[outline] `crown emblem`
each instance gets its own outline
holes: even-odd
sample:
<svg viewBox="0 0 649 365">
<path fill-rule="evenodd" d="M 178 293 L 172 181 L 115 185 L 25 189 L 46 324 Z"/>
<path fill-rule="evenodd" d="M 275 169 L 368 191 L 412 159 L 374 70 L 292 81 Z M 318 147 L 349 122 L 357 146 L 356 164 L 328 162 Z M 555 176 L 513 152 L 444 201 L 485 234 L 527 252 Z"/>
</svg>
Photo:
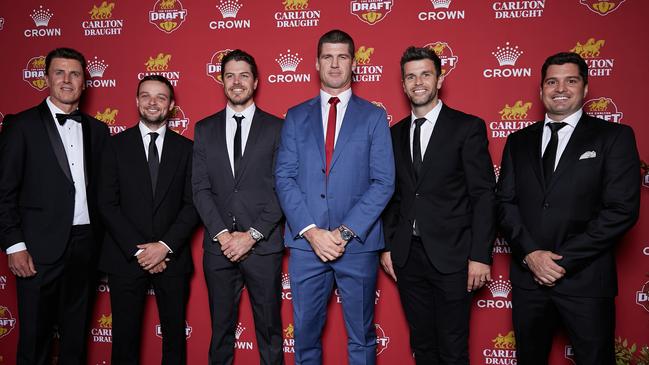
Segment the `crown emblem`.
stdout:
<svg viewBox="0 0 649 365">
<path fill-rule="evenodd" d="M 512 289 L 512 284 L 507 280 L 502 280 L 502 276 L 499 276 L 499 280 L 495 280 L 487 283 L 486 285 L 491 292 L 494 298 L 507 298 L 509 294 Z"/>
<path fill-rule="evenodd" d="M 44 27 L 48 26 L 50 20 L 54 14 L 50 12 L 50 10 L 49 9 L 43 10 L 43 6 L 40 6 L 39 9 L 35 9 L 30 16 L 33 20 L 36 26 L 39 27 Z"/>
<path fill-rule="evenodd" d="M 506 65 L 511 66 L 515 65 L 517 60 L 523 52 L 523 51 L 518 50 L 518 46 L 512 47 L 508 46 L 511 44 L 507 41 L 505 47 L 502 48 L 498 46 L 496 51 L 492 52 L 501 67 Z"/>
<path fill-rule="evenodd" d="M 283 72 L 290 71 L 295 72 L 299 64 L 303 59 L 298 57 L 299 55 L 298 53 L 292 54 L 291 53 L 290 49 L 288 49 L 286 54 L 282 54 L 280 53 L 279 57 L 275 59 L 275 60 L 281 68 Z"/>
<path fill-rule="evenodd" d="M 434 8 L 437 9 L 441 8 L 448 9 L 452 0 L 431 0 L 431 2 Z"/>
<path fill-rule="evenodd" d="M 243 5 L 238 3 L 239 0 L 221 0 L 217 7 L 221 13 L 223 18 L 235 18 L 238 12 Z"/>
<path fill-rule="evenodd" d="M 103 122 L 108 125 L 112 125 L 115 124 L 115 118 L 119 111 L 118 109 L 112 109 L 109 107 L 107 108 L 106 108 L 104 112 L 97 111 L 97 112 L 94 117 L 94 118 Z"/>
<path fill-rule="evenodd" d="M 238 340 L 239 340 L 241 335 L 244 331 L 247 328 L 243 327 L 243 326 L 241 322 L 239 322 L 236 327 L 235 332 L 235 339 Z"/>
<path fill-rule="evenodd" d="M 282 273 L 281 276 L 281 281 L 282 289 L 285 290 L 289 290 L 291 289 L 289 275 L 288 273 Z"/>
<path fill-rule="evenodd" d="M 102 314 L 99 320 L 97 320 L 98 326 L 102 328 L 112 328 L 112 313 L 108 315 Z"/>
<path fill-rule="evenodd" d="M 99 60 L 95 55 L 94 59 L 88 62 L 87 69 L 91 78 L 99 77 L 103 77 L 103 75 L 108 65 L 104 63 L 104 60 Z"/>
</svg>

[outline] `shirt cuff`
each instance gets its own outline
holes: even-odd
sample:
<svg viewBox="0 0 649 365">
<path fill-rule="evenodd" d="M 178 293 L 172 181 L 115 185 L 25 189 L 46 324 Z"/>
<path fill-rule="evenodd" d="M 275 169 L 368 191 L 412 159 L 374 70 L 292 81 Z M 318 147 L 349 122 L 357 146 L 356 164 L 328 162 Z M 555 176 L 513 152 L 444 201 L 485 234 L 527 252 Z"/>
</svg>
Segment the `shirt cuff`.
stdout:
<svg viewBox="0 0 649 365">
<path fill-rule="evenodd" d="M 218 242 L 218 241 L 217 237 L 221 234 L 229 231 L 227 230 L 229 229 L 223 229 L 223 230 L 219 232 L 215 235 L 213 236 L 212 241 L 214 242 Z"/>
<path fill-rule="evenodd" d="M 9 247 L 6 251 L 6 253 L 7 255 L 23 251 L 27 250 L 27 248 L 25 242 L 19 242 Z"/>
<path fill-rule="evenodd" d="M 173 253 L 173 251 L 165 242 L 160 240 L 161 241 L 157 241 L 162 244 L 167 248 L 168 252 L 169 253 Z"/>
<path fill-rule="evenodd" d="M 317 227 L 315 224 L 310 224 L 299 232 L 299 236 L 302 237 L 306 231 L 310 230 L 309 229 Z"/>
<path fill-rule="evenodd" d="M 133 255 L 136 257 L 144 251 L 144 249 L 138 249 L 138 251 Z"/>
</svg>

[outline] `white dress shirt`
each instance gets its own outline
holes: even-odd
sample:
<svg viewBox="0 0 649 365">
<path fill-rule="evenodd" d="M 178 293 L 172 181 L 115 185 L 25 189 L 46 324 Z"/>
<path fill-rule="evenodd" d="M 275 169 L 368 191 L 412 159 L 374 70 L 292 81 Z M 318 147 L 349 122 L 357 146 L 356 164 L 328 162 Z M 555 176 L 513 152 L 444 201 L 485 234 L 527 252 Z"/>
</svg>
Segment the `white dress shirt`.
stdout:
<svg viewBox="0 0 649 365">
<path fill-rule="evenodd" d="M 557 131 L 558 138 L 557 153 L 555 160 L 555 165 L 555 170 L 565 149 L 583 113 L 582 108 L 559 122 L 564 122 L 568 124 Z M 541 155 L 542 157 L 551 137 L 551 130 L 547 123 L 556 122 L 550 119 L 546 113 L 542 138 L 542 145 Z"/>
<path fill-rule="evenodd" d="M 74 205 L 74 209 L 72 225 L 82 225 L 89 224 L 90 222 L 87 200 L 84 161 L 84 150 L 83 131 L 81 123 L 68 119 L 64 125 L 60 125 L 56 118 L 56 114 L 67 114 L 51 102 L 50 97 L 47 97 L 46 103 L 51 113 L 52 117 L 51 123 L 54 123 L 61 139 L 66 155 L 75 190 Z M 19 242 L 7 248 L 6 253 L 9 254 L 19 252 L 27 249 L 25 242 Z"/>
<path fill-rule="evenodd" d="M 145 155 L 148 162 L 149 144 L 152 137 L 148 134 L 154 132 L 159 134 L 155 142 L 158 152 L 159 163 L 161 161 L 163 150 L 164 140 L 167 129 L 166 123 L 156 130 L 152 130 L 147 127 L 141 120 L 138 125 L 140 132 L 142 136 Z"/>
<path fill-rule="evenodd" d="M 427 120 L 420 126 L 420 136 L 421 156 L 423 161 L 427 148 L 443 104 L 441 100 L 438 100 L 436 106 L 423 117 Z M 417 118 L 413 112 L 411 112 L 411 118 L 410 135 L 409 139 L 410 143 L 410 148 L 411 160 L 413 160 L 413 152 L 412 148 L 413 144 L 414 133 L 416 125 L 414 122 Z"/>
<path fill-rule="evenodd" d="M 256 107 L 254 103 L 241 112 L 236 112 L 227 104 L 225 109 L 226 113 L 226 143 L 231 169 L 234 177 L 234 139 L 237 127 L 237 123 L 233 116 L 243 116 L 244 118 L 241 123 L 241 139 L 242 147 L 241 145 L 242 157 L 245 153 L 245 149 Z"/>
</svg>

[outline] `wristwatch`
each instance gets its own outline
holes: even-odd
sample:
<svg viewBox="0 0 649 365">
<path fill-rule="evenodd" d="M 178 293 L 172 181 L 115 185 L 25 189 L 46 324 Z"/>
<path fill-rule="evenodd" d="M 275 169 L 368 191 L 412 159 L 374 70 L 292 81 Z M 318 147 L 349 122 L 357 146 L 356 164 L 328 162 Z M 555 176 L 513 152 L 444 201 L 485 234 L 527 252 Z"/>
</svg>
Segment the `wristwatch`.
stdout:
<svg viewBox="0 0 649 365">
<path fill-rule="evenodd" d="M 343 240 L 347 241 L 351 240 L 354 236 L 354 233 L 346 227 L 341 225 L 338 229 L 340 231 L 341 237 Z"/>
<path fill-rule="evenodd" d="M 263 236 L 260 232 L 253 228 L 249 228 L 249 233 L 255 242 L 259 242 L 262 238 L 263 240 Z"/>
</svg>

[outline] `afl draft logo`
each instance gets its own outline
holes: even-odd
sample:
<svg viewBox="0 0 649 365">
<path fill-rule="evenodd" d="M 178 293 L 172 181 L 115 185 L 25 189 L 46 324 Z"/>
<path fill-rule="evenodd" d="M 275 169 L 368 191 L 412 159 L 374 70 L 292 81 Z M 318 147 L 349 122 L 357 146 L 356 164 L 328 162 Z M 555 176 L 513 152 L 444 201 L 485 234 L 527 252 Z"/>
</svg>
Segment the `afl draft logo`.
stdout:
<svg viewBox="0 0 649 365">
<path fill-rule="evenodd" d="M 376 65 L 371 62 L 371 57 L 375 51 L 374 47 L 367 47 L 363 45 L 356 50 L 354 58 L 356 62 L 356 65 L 353 71 L 353 82 L 380 82 L 383 72 L 383 65 Z"/>
<path fill-rule="evenodd" d="M 281 74 L 270 74 L 267 79 L 271 83 L 290 83 L 311 82 L 311 75 L 307 73 L 298 73 L 296 72 L 299 65 L 303 59 L 298 52 L 292 52 L 288 48 L 285 53 L 280 53 L 275 59 L 275 61 L 280 68 L 282 72 Z"/>
<path fill-rule="evenodd" d="M 424 46 L 434 51 L 441 61 L 442 71 L 442 76 L 446 77 L 454 70 L 456 66 L 459 59 L 458 57 L 454 55 L 452 48 L 450 47 L 448 43 L 440 41 L 435 42 L 426 44 Z"/>
<path fill-rule="evenodd" d="M 386 113 L 388 125 L 391 126 L 393 121 L 393 116 L 390 114 L 389 114 L 387 109 L 383 103 L 379 101 L 371 101 L 372 104 L 384 110 Z"/>
<path fill-rule="evenodd" d="M 185 322 L 185 331 L 186 339 L 188 339 L 191 337 L 192 329 L 192 328 L 186 320 Z M 163 334 L 161 325 L 159 324 L 158 323 L 155 327 L 155 335 L 160 338 L 163 338 Z"/>
<path fill-rule="evenodd" d="M 350 12 L 362 21 L 370 25 L 373 25 L 381 21 L 391 12 L 394 5 L 394 0 L 352 0 L 350 3 Z"/>
<path fill-rule="evenodd" d="M 239 11 L 243 6 L 238 0 L 220 0 L 216 7 L 221 14 L 223 20 L 209 22 L 209 28 L 214 30 L 221 29 L 238 29 L 249 28 L 251 27 L 251 23 L 250 19 L 236 19 Z"/>
<path fill-rule="evenodd" d="M 430 0 L 435 11 L 423 12 L 418 12 L 418 19 L 421 21 L 435 21 L 454 20 L 465 19 L 465 10 L 449 10 L 452 0 Z"/>
<path fill-rule="evenodd" d="M 611 98 L 605 97 L 601 97 L 596 99 L 591 99 L 585 102 L 583 108 L 588 115 L 616 123 L 620 123 L 623 117 L 623 113 L 619 111 L 617 106 Z"/>
<path fill-rule="evenodd" d="M 156 28 L 167 34 L 171 33 L 179 28 L 186 19 L 188 14 L 188 10 L 184 9 L 182 3 L 178 0 L 159 0 L 154 3 L 153 9 L 149 13 L 149 22 L 157 27 Z"/>
<path fill-rule="evenodd" d="M 93 343 L 112 343 L 112 313 L 107 314 L 101 314 L 100 318 L 96 320 L 96 327 L 91 327 L 90 331 L 92 338 Z"/>
<path fill-rule="evenodd" d="M 6 307 L 0 305 L 0 339 L 8 335 L 14 328 L 16 323 L 16 319 L 12 315 L 11 311 Z"/>
<path fill-rule="evenodd" d="M 376 349 L 376 356 L 378 356 L 386 350 L 390 341 L 390 337 L 388 337 L 382 327 L 377 323 L 375 323 L 376 340 L 377 344 Z"/>
<path fill-rule="evenodd" d="M 636 304 L 637 304 L 642 307 L 647 311 L 649 312 L 649 282 L 645 282 L 645 283 L 640 290 L 636 292 Z"/>
<path fill-rule="evenodd" d="M 170 112 L 167 124 L 170 129 L 179 134 L 182 135 L 187 131 L 190 121 L 190 119 L 186 116 L 184 112 L 180 107 L 181 106 L 176 105 Z"/>
<path fill-rule="evenodd" d="M 609 59 L 600 57 L 602 49 L 607 42 L 603 39 L 597 40 L 591 37 L 583 43 L 577 41 L 576 45 L 569 51 L 579 54 L 584 59 L 588 66 L 589 70 L 589 76 L 597 77 L 598 76 L 610 76 L 614 66 L 614 59 Z"/>
<path fill-rule="evenodd" d="M 279 0 L 279 1 L 283 7 L 284 11 L 274 12 L 274 18 L 277 28 L 290 28 L 313 27 L 318 26 L 321 15 L 321 11 L 319 10 L 308 9 L 309 5 L 309 0 Z"/>
<path fill-rule="evenodd" d="M 26 29 L 23 33 L 25 37 L 42 37 L 61 36 L 61 28 L 53 28 L 49 27 L 50 20 L 55 14 L 49 10 L 51 9 L 44 9 L 42 5 L 37 9 L 34 9 L 30 15 L 34 23 L 35 28 L 30 29 Z"/>
<path fill-rule="evenodd" d="M 605 16 L 618 9 L 626 0 L 611 1 L 605 0 L 580 0 L 580 4 L 584 5 L 591 11 L 601 16 Z"/>
<path fill-rule="evenodd" d="M 214 53 L 211 58 L 210 62 L 207 63 L 206 68 L 206 74 L 215 81 L 219 84 L 223 85 L 221 70 L 222 65 L 221 64 L 222 58 L 233 50 L 229 49 L 226 49 L 224 50 L 220 50 Z"/>
<path fill-rule="evenodd" d="M 113 19 L 113 15 L 112 12 L 115 6 L 114 2 L 103 1 L 100 5 L 94 5 L 88 13 L 90 20 L 84 21 L 81 24 L 85 36 L 101 36 L 120 35 L 124 24 L 124 19 Z"/>
<path fill-rule="evenodd" d="M 294 347 L 294 327 L 292 323 L 289 323 L 287 327 L 283 330 L 283 352 L 286 353 L 293 353 L 295 352 Z"/>
<path fill-rule="evenodd" d="M 25 69 L 23 69 L 23 80 L 32 87 L 37 90 L 40 91 L 46 90 L 47 86 L 45 78 L 45 56 L 37 56 L 30 59 L 27 63 Z"/>
<path fill-rule="evenodd" d="M 282 292 L 281 294 L 282 300 L 292 300 L 292 296 L 289 273 L 282 273 L 281 276 L 281 280 Z M 292 325 L 291 328 L 292 330 Z"/>
</svg>

